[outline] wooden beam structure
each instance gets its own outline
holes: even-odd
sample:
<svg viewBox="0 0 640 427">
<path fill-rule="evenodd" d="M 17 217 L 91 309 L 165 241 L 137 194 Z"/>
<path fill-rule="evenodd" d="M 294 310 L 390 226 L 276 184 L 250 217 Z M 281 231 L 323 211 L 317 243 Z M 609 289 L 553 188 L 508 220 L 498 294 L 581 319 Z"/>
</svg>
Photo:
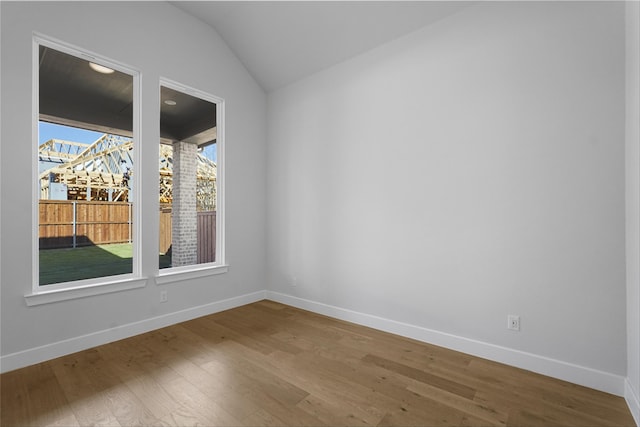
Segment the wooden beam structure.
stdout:
<svg viewBox="0 0 640 427">
<path fill-rule="evenodd" d="M 132 154 L 133 144 L 130 138 L 108 134 L 104 134 L 91 144 L 84 144 L 70 141 L 50 140 L 39 146 L 39 162 L 50 162 L 55 159 L 59 165 L 41 171 L 39 177 L 41 199 L 117 201 L 128 201 L 130 189 L 129 183 L 133 169 L 133 159 Z"/>
<path fill-rule="evenodd" d="M 39 178 L 41 199 L 113 201 L 128 201 L 134 172 L 133 143 L 131 138 L 109 134 L 104 134 L 91 144 L 55 139 L 48 140 L 39 146 L 40 171 Z M 216 185 L 217 167 L 215 162 L 198 153 L 197 158 L 197 179 L 196 194 L 198 211 L 212 211 L 216 209 Z M 161 204 L 172 204 L 173 152 L 171 145 L 161 144 L 159 156 L 159 200 Z"/>
<path fill-rule="evenodd" d="M 199 153 L 197 154 L 196 200 L 197 211 L 216 211 L 216 187 L 217 168 L 216 163 Z M 172 203 L 173 197 L 172 193 L 173 171 L 173 149 L 171 145 L 161 144 L 159 160 L 160 166 L 160 193 L 159 195 L 161 204 L 168 204 Z"/>
</svg>

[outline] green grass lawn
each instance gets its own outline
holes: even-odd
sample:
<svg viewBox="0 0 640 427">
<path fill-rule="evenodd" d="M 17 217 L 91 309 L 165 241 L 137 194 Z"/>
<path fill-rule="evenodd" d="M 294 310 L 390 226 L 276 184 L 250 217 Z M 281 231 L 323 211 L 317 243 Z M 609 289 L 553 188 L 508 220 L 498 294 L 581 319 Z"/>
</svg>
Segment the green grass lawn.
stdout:
<svg viewBox="0 0 640 427">
<path fill-rule="evenodd" d="M 60 249 L 44 249 L 39 251 L 39 263 L 40 285 L 44 285 L 86 279 L 132 273 L 132 243 L 112 244 Z M 161 255 L 159 260 L 160 268 L 171 267 L 171 259 L 170 255 Z"/>
<path fill-rule="evenodd" d="M 132 243 L 100 245 L 73 248 L 40 250 L 40 285 L 123 274 L 132 273 Z"/>
</svg>

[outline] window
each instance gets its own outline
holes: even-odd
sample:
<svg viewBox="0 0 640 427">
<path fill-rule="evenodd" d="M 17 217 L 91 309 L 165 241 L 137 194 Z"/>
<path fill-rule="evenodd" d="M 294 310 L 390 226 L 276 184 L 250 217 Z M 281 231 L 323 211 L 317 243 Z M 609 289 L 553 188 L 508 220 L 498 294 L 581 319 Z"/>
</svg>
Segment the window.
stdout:
<svg viewBox="0 0 640 427">
<path fill-rule="evenodd" d="M 210 95 L 163 79 L 160 89 L 160 139 L 159 174 L 160 230 L 159 269 L 186 270 L 198 265 L 215 267 L 223 264 L 222 235 L 222 200 L 221 196 L 222 166 L 221 133 L 219 127 L 222 114 L 222 101 Z"/>
<path fill-rule="evenodd" d="M 152 182 L 158 175 L 141 176 L 138 163 L 140 80 L 138 71 L 112 61 L 38 35 L 34 39 L 34 145 L 33 208 L 34 276 L 32 293 L 26 296 L 27 305 L 32 305 L 140 287 L 146 283 L 141 266 L 139 225 L 142 215 L 157 215 L 155 206 L 143 206 L 138 202 L 140 182 Z M 161 83 L 159 170 L 160 239 L 158 284 L 225 272 L 224 256 L 223 137 L 224 101 L 218 98 L 164 79 Z"/>
<path fill-rule="evenodd" d="M 124 279 L 139 276 L 136 231 L 137 227 L 136 184 L 136 112 L 138 79 L 136 73 L 120 65 L 43 38 L 36 38 L 34 59 L 37 69 L 34 96 L 34 103 L 37 113 L 37 143 L 34 191 L 37 203 L 34 214 L 37 267 L 34 271 L 34 291 L 62 289 L 104 283 L 106 278 Z"/>
</svg>

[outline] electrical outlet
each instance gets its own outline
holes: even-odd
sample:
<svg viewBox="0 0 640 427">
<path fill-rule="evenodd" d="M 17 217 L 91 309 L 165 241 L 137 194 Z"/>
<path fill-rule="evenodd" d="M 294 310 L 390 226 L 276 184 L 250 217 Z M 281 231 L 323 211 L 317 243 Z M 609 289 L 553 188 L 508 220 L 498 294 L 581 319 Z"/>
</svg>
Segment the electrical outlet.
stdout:
<svg viewBox="0 0 640 427">
<path fill-rule="evenodd" d="M 516 315 L 508 315 L 508 319 L 507 328 L 511 330 L 518 331 L 520 330 L 520 317 Z"/>
<path fill-rule="evenodd" d="M 296 276 L 292 276 L 291 281 L 291 286 L 293 287 L 297 287 L 297 285 L 298 285 Z"/>
<path fill-rule="evenodd" d="M 160 302 L 163 303 L 168 301 L 168 294 L 166 290 L 162 290 L 161 292 L 160 290 Z"/>
</svg>

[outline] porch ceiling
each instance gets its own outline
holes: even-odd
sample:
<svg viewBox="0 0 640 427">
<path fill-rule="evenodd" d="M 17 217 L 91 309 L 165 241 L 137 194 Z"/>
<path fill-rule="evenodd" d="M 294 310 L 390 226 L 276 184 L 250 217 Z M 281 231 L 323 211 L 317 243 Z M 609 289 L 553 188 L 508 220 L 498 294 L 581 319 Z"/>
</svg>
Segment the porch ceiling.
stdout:
<svg viewBox="0 0 640 427">
<path fill-rule="evenodd" d="M 130 75 L 117 71 L 110 74 L 102 74 L 89 67 L 89 61 L 40 45 L 39 60 L 39 107 L 41 120 L 126 136 L 132 136 L 133 79 Z M 168 88 L 163 87 L 160 94 L 161 136 L 162 140 L 186 140 L 200 144 L 211 142 L 211 137 L 215 138 L 216 114 L 215 104 Z M 169 99 L 175 101 L 175 105 L 167 105 L 164 101 Z"/>
</svg>

